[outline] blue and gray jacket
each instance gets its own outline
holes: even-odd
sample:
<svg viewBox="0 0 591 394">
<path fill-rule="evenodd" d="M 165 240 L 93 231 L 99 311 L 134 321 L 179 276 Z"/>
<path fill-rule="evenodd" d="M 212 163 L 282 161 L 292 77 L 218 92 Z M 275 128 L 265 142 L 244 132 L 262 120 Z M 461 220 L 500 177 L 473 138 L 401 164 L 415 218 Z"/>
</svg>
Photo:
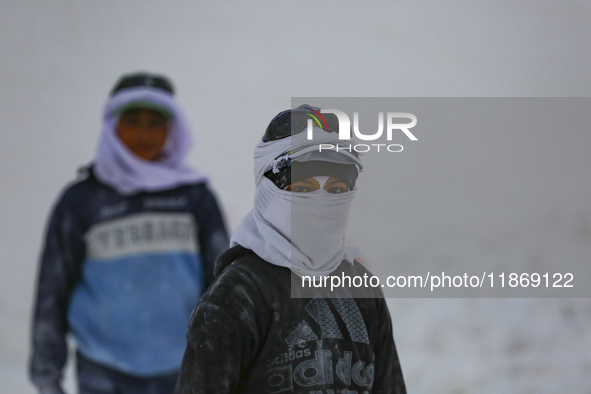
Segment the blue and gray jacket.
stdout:
<svg viewBox="0 0 591 394">
<path fill-rule="evenodd" d="M 60 380 L 67 357 L 66 333 L 72 333 L 79 352 L 89 360 L 135 376 L 155 376 L 176 371 L 180 367 L 186 344 L 185 336 L 190 315 L 201 295 L 213 279 L 213 267 L 216 259 L 228 246 L 228 237 L 216 200 L 205 183 L 181 186 L 160 192 L 142 192 L 129 196 L 121 195 L 114 189 L 99 182 L 89 170 L 86 178 L 68 187 L 57 203 L 50 219 L 40 265 L 32 337 L 33 347 L 30 370 L 32 381 L 39 386 L 55 383 Z"/>
</svg>

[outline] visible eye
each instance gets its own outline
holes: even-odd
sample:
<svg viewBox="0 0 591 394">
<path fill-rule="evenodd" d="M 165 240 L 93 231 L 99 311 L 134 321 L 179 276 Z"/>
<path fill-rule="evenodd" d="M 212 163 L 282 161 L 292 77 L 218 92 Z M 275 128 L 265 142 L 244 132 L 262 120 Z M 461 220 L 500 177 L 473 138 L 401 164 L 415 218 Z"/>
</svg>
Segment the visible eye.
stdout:
<svg viewBox="0 0 591 394">
<path fill-rule="evenodd" d="M 167 119 L 156 118 L 154 118 L 150 120 L 150 127 L 153 128 L 159 128 L 165 126 L 167 121 L 165 120 Z"/>
<path fill-rule="evenodd" d="M 308 193 L 319 189 L 320 186 L 317 181 L 313 178 L 308 178 L 301 181 L 296 181 L 289 185 L 286 189 L 288 191 L 300 193 Z"/>
<path fill-rule="evenodd" d="M 326 191 L 332 194 L 338 194 L 350 191 L 347 183 L 336 178 L 331 177 L 326 183 L 324 187 Z"/>
<path fill-rule="evenodd" d="M 139 125 L 140 122 L 139 117 L 135 116 L 127 116 L 122 118 L 122 123 L 129 126 L 135 126 Z"/>
<path fill-rule="evenodd" d="M 305 186 L 292 186 L 291 189 L 292 192 L 305 193 L 307 193 L 311 191 L 309 187 Z"/>
<path fill-rule="evenodd" d="M 343 193 L 348 191 L 348 187 L 338 186 L 333 186 L 326 189 L 329 193 L 334 194 L 338 194 Z"/>
</svg>

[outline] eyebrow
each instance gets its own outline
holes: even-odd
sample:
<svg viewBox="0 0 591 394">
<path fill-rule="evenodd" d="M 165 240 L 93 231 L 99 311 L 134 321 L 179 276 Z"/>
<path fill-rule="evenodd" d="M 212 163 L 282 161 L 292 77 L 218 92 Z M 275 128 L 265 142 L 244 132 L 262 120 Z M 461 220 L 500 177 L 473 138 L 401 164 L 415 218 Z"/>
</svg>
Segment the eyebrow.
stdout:
<svg viewBox="0 0 591 394">
<path fill-rule="evenodd" d="M 326 182 L 326 184 L 331 183 L 329 184 L 338 183 L 344 183 L 346 184 L 347 182 L 343 180 L 336 178 L 333 180 L 328 179 Z"/>
<path fill-rule="evenodd" d="M 301 180 L 292 182 L 293 183 L 297 183 L 301 182 L 303 183 L 314 184 L 314 182 L 313 181 L 309 181 L 304 179 L 305 180 Z"/>
</svg>

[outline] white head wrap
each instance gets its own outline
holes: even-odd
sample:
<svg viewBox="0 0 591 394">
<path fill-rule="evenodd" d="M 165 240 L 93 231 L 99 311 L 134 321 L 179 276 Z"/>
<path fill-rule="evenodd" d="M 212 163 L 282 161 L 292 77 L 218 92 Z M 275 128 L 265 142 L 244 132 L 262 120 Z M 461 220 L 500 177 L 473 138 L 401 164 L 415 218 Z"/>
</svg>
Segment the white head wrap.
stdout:
<svg viewBox="0 0 591 394">
<path fill-rule="evenodd" d="M 191 137 L 189 127 L 183 111 L 171 95 L 159 89 L 146 87 L 135 87 L 119 91 L 109 99 L 104 109 L 103 122 L 103 128 L 97 151 L 94 170 L 95 174 L 99 180 L 113 187 L 121 193 L 127 195 L 136 193 L 140 191 L 157 191 L 169 189 L 184 184 L 207 182 L 207 177 L 191 168 L 184 163 L 184 159 L 190 148 Z M 139 158 L 125 147 L 115 132 L 119 116 L 113 113 L 120 108 L 132 102 L 148 102 L 164 108 L 172 114 L 166 143 L 161 158 L 156 161 L 150 161 Z"/>
<path fill-rule="evenodd" d="M 346 243 L 345 239 L 349 210 L 356 190 L 335 194 L 331 194 L 322 189 L 309 193 L 295 193 L 279 189 L 272 181 L 264 176 L 265 171 L 277 168 L 284 160 L 301 159 L 305 160 L 312 155 L 314 160 L 319 160 L 321 156 L 307 154 L 318 150 L 318 144 L 342 144 L 338 139 L 338 134 L 326 132 L 314 127 L 314 141 L 307 140 L 306 132 L 274 141 L 257 144 L 254 155 L 255 163 L 254 175 L 256 186 L 254 208 L 239 224 L 231 239 L 231 246 L 239 245 L 252 250 L 261 258 L 272 264 L 289 268 L 298 275 L 317 276 L 327 275 L 333 271 L 345 260 L 352 264 L 358 256 L 358 249 L 354 246 Z M 342 154 L 349 163 L 361 164 L 356 157 L 347 152 Z M 328 161 L 335 161 L 333 157 Z"/>
</svg>

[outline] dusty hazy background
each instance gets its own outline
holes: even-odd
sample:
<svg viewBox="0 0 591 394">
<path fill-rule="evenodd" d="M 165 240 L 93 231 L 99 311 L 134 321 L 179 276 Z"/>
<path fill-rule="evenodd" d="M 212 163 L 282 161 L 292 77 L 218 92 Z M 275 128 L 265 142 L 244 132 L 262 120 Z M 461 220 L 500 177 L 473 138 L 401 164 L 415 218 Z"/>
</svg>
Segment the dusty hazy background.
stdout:
<svg viewBox="0 0 591 394">
<path fill-rule="evenodd" d="M 337 96 L 588 96 L 591 91 L 589 68 L 591 57 L 591 3 L 582 1 L 376 2 L 259 2 L 200 5 L 191 2 L 107 1 L 91 3 L 59 1 L 0 1 L 0 191 L 0 392 L 5 393 L 34 393 L 26 378 L 29 322 L 37 262 L 46 217 L 61 188 L 74 177 L 76 168 L 92 159 L 100 126 L 100 116 L 107 93 L 121 73 L 139 70 L 165 72 L 175 81 L 179 100 L 190 116 L 196 139 L 190 161 L 208 173 L 226 211 L 227 222 L 232 229 L 252 205 L 252 149 L 271 116 L 290 105 L 290 97 Z M 390 299 L 396 338 L 410 393 L 589 393 L 591 385 L 591 300 L 585 299 Z M 564 191 L 570 196 L 562 208 L 533 203 L 527 220 L 489 234 L 500 250 L 528 250 L 511 256 L 523 261 L 554 252 L 548 245 L 567 245 L 575 240 L 588 249 L 591 233 L 588 187 Z M 468 250 L 476 256 L 470 237 L 456 237 L 446 243 L 446 229 L 464 225 L 449 215 L 430 223 L 432 241 L 426 250 L 416 241 L 396 255 L 412 259 L 451 258 Z M 548 166 L 560 174 L 569 174 L 571 162 L 568 145 Z M 412 188 L 400 188 L 400 199 L 417 200 Z M 532 178 L 543 177 L 539 168 L 531 168 Z M 453 157 L 437 166 L 456 165 Z M 584 161 L 575 174 L 585 174 Z M 481 221 L 498 219 L 493 212 Z M 414 232 L 421 228 L 421 221 L 413 223 Z M 581 151 L 580 144 L 573 143 L 572 150 Z M 454 191 L 452 183 L 443 195 Z"/>
</svg>

